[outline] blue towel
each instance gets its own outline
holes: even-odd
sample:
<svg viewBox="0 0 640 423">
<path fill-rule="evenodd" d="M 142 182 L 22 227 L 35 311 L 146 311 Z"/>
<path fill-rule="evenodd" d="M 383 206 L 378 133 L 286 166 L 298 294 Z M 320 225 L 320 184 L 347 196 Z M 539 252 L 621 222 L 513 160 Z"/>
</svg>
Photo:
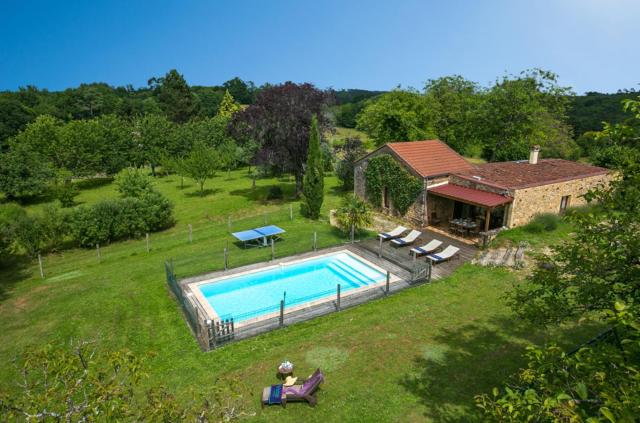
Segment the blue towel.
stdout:
<svg viewBox="0 0 640 423">
<path fill-rule="evenodd" d="M 268 403 L 269 405 L 274 404 L 281 404 L 282 398 L 282 390 L 283 386 L 282 384 L 278 384 L 276 385 L 271 385 L 271 388 Z"/>
<path fill-rule="evenodd" d="M 422 249 L 424 248 L 418 247 L 413 248 L 418 251 L 427 254 L 425 253 L 429 253 L 429 251 Z"/>
<path fill-rule="evenodd" d="M 401 239 L 396 239 L 391 242 L 393 242 L 399 244 L 406 244 L 406 241 L 405 241 Z"/>
<path fill-rule="evenodd" d="M 392 237 L 387 233 L 381 233 L 380 236 L 384 237 L 382 238 L 387 238 Z"/>
<path fill-rule="evenodd" d="M 443 258 L 435 254 L 431 254 L 430 257 L 434 258 L 438 261 L 444 260 Z"/>
</svg>

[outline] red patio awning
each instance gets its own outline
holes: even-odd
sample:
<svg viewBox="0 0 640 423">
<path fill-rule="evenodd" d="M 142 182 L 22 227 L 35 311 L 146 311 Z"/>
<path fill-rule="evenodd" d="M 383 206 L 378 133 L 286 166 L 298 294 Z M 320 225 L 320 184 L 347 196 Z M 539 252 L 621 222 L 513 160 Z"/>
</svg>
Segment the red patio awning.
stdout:
<svg viewBox="0 0 640 423">
<path fill-rule="evenodd" d="M 428 193 L 471 204 L 483 207 L 492 208 L 512 202 L 514 198 L 493 193 L 451 184 L 447 184 L 428 189 Z"/>
</svg>

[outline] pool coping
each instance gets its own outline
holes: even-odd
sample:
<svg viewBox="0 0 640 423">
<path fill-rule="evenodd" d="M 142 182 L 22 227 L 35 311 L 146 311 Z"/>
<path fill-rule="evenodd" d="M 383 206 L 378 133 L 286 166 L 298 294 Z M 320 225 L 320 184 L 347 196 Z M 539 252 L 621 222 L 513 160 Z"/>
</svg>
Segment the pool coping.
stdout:
<svg viewBox="0 0 640 423">
<path fill-rule="evenodd" d="M 321 257 L 342 253 L 349 255 L 384 274 L 389 273 L 389 284 L 403 281 L 404 280 L 392 272 L 376 264 L 359 254 L 346 247 L 341 247 L 299 256 L 291 256 L 278 260 L 252 264 L 235 268 L 233 272 L 217 272 L 186 279 L 180 282 L 191 293 L 200 308 L 204 311 L 208 319 L 214 321 L 221 321 L 220 317 L 201 292 L 199 286 L 223 281 L 230 278 L 277 268 L 283 265 L 290 265 Z M 321 304 L 332 302 L 336 298 L 334 294 L 287 308 L 285 308 L 285 315 L 303 309 Z M 236 329 L 256 324 L 279 316 L 280 312 L 276 311 L 238 322 L 233 322 Z M 362 287 L 349 290 L 341 294 L 341 298 L 343 298 L 385 286 L 387 279 Z"/>
</svg>

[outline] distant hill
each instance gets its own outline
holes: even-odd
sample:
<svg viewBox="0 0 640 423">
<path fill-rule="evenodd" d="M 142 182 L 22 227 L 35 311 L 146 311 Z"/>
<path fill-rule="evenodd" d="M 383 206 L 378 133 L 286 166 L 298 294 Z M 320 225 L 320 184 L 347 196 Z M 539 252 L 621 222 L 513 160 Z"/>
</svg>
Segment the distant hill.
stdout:
<svg viewBox="0 0 640 423">
<path fill-rule="evenodd" d="M 573 126 L 576 138 L 588 131 L 598 131 L 602 129 L 602 122 L 619 123 L 624 121 L 631 116 L 623 111 L 622 102 L 625 99 L 634 99 L 640 96 L 640 91 L 626 90 L 610 94 L 594 92 L 589 92 L 584 95 L 572 97 L 569 109 L 569 123 Z"/>
<path fill-rule="evenodd" d="M 335 96 L 336 102 L 340 105 L 348 103 L 357 103 L 362 101 L 379 95 L 384 93 L 386 91 L 374 91 L 359 89 L 343 89 L 341 90 L 335 90 Z"/>
</svg>

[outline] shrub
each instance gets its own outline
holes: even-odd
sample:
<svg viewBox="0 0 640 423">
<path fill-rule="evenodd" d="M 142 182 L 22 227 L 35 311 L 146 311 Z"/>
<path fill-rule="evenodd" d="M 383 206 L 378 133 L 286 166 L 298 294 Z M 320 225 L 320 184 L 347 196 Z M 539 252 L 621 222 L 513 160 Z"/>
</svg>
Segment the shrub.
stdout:
<svg viewBox="0 0 640 423">
<path fill-rule="evenodd" d="M 75 198 L 78 194 L 78 190 L 72 181 L 72 174 L 65 170 L 59 170 L 56 179 L 55 183 L 52 187 L 52 191 L 56 199 L 60 201 L 61 206 L 65 208 L 72 207 L 75 203 Z"/>
<path fill-rule="evenodd" d="M 283 197 L 283 192 L 280 186 L 276 185 L 270 187 L 266 198 L 268 200 L 273 200 L 282 199 Z"/>
<path fill-rule="evenodd" d="M 527 232 L 534 233 L 542 233 L 545 229 L 543 223 L 533 221 L 524 226 L 524 228 Z"/>
<path fill-rule="evenodd" d="M 143 194 L 154 190 L 152 180 L 143 170 L 134 168 L 127 168 L 118 173 L 115 178 L 115 182 L 118 191 L 122 197 L 131 197 L 140 198 Z"/>
<path fill-rule="evenodd" d="M 26 214 L 25 213 L 24 209 L 18 205 L 13 203 L 0 205 L 0 261 L 5 261 L 13 251 L 15 240 L 15 225 L 16 221 Z"/>
<path fill-rule="evenodd" d="M 166 229 L 174 224 L 172 203 L 159 193 L 153 191 L 145 193 L 141 198 L 128 198 L 104 200 L 91 206 L 77 208 L 72 215 L 72 236 L 79 245 L 85 247 L 91 247 L 99 243 L 105 243 L 122 239 L 139 237 L 146 233 Z"/>
<path fill-rule="evenodd" d="M 533 218 L 531 222 L 524 226 L 526 231 L 533 233 L 540 233 L 545 231 L 549 232 L 557 229 L 559 223 L 561 218 L 560 216 L 555 214 L 549 213 L 545 213 L 537 215 Z"/>
</svg>

